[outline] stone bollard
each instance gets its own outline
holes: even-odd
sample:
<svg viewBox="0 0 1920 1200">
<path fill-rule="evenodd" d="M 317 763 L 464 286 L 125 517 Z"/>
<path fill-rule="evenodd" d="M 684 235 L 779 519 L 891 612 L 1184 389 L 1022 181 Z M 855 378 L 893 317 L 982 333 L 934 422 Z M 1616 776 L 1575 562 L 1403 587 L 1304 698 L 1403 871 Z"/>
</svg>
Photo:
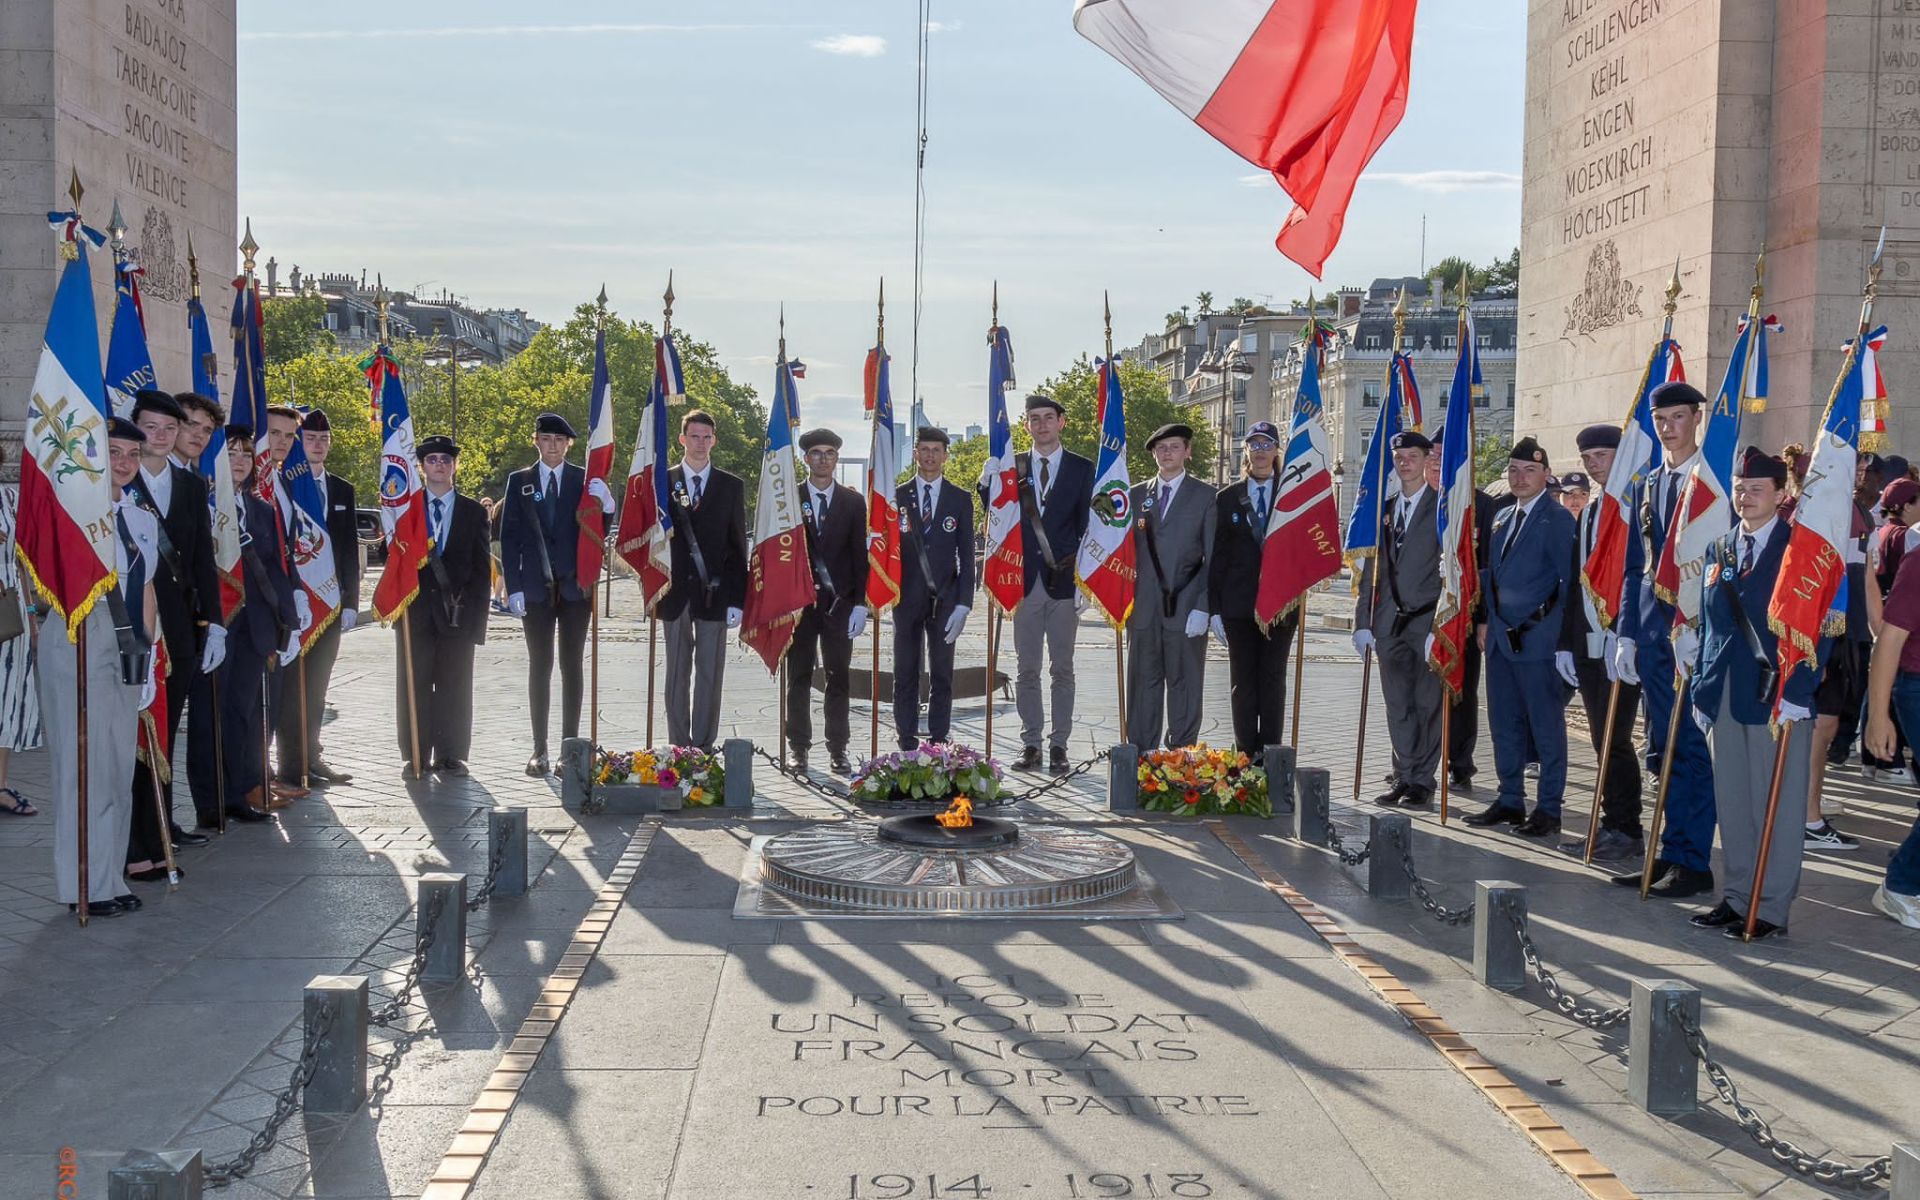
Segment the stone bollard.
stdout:
<svg viewBox="0 0 1920 1200">
<path fill-rule="evenodd" d="M 1367 892 L 1372 898 L 1384 900 L 1407 900 L 1410 896 L 1410 880 L 1405 868 L 1402 848 L 1411 845 L 1411 817 L 1395 813 L 1374 813 L 1369 818 L 1369 853 L 1367 863 Z"/>
<path fill-rule="evenodd" d="M 722 743 L 724 779 L 722 808 L 752 810 L 754 794 L 753 773 L 753 744 L 749 739 L 729 738 Z"/>
<path fill-rule="evenodd" d="M 1297 814 L 1299 825 L 1299 840 L 1309 845 L 1326 846 L 1331 844 L 1330 793 L 1330 773 L 1326 768 L 1300 767 L 1295 772 Z"/>
<path fill-rule="evenodd" d="M 563 808 L 578 812 L 591 796 L 591 781 L 595 756 L 593 744 L 588 738 L 564 738 L 561 743 L 558 775 L 560 779 Z"/>
<path fill-rule="evenodd" d="M 1295 752 L 1291 746 L 1266 746 L 1263 751 L 1262 760 L 1267 776 L 1270 800 L 1275 821 L 1280 823 L 1279 836 L 1292 837 L 1296 826 L 1295 770 L 1296 762 Z"/>
<path fill-rule="evenodd" d="M 1109 811 L 1138 811 L 1140 807 L 1138 790 L 1139 782 L 1138 772 L 1140 755 L 1138 749 L 1130 743 L 1122 743 L 1112 747 L 1109 753 Z"/>
<path fill-rule="evenodd" d="M 421 980 L 431 982 L 452 982 L 463 978 L 466 966 L 466 907 L 468 876 L 457 873 L 428 873 L 420 877 L 416 906 L 416 936 L 422 937 L 426 935 L 428 919 L 436 897 L 444 894 L 445 900 L 420 975 Z"/>
<path fill-rule="evenodd" d="M 1514 917 L 1524 921 L 1527 912 L 1525 887 L 1510 882 L 1481 880 L 1475 883 L 1475 905 L 1473 923 L 1473 971 L 1475 979 L 1484 986 L 1504 991 L 1517 991 L 1527 984 L 1527 967 Z"/>
<path fill-rule="evenodd" d="M 488 813 L 488 863 L 498 860 L 492 897 L 523 897 L 528 889 L 529 860 L 528 849 L 528 814 L 525 808 L 494 809 Z"/>
<path fill-rule="evenodd" d="M 1664 1116 L 1685 1116 L 1697 1111 L 1698 1066 L 1675 1015 L 1676 1006 L 1697 1024 L 1702 1010 L 1700 990 L 1677 980 L 1634 981 L 1631 988 L 1629 1056 L 1629 1096 L 1647 1112 Z"/>
<path fill-rule="evenodd" d="M 369 1025 L 368 980 L 363 976 L 320 975 L 312 978 L 304 991 L 304 1037 L 310 1041 L 317 1036 L 320 1005 L 331 1000 L 335 1011 L 317 1055 L 314 1072 L 305 1087 L 301 1105 L 308 1113 L 350 1113 L 358 1110 L 366 1100 Z"/>
<path fill-rule="evenodd" d="M 1920 1200 L 1920 1143 L 1897 1143 L 1893 1146 L 1889 1200 Z"/>
<path fill-rule="evenodd" d="M 109 1170 L 107 1200 L 202 1200 L 204 1187 L 202 1152 L 198 1150 L 131 1150 L 125 1154 L 119 1164 Z M 67 1191 L 59 1190 L 56 1195 L 68 1195 Z"/>
</svg>

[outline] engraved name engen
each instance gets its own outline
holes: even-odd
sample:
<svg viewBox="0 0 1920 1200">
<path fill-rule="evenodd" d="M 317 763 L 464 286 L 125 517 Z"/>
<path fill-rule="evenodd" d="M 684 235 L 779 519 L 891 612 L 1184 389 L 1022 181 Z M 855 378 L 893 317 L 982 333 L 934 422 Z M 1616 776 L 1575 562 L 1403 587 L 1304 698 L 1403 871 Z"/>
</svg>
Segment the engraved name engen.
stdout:
<svg viewBox="0 0 1920 1200">
<path fill-rule="evenodd" d="M 816 1068 L 853 1067 L 862 1074 L 853 1088 L 823 1088 L 811 1094 L 761 1094 L 754 1099 L 754 1116 L 762 1118 L 990 1118 L 1017 1126 L 1082 1117 L 1156 1118 L 1170 1121 L 1259 1116 L 1262 1109 L 1247 1095 L 1142 1088 L 1136 1076 L 1141 1068 L 1202 1062 L 1204 1037 L 1214 1029 L 1210 1014 L 1115 1005 L 1104 994 L 1063 991 L 1012 974 L 936 976 L 929 982 L 908 981 L 900 992 L 850 992 L 838 1010 L 775 1010 L 767 1025 L 784 1061 Z"/>
<path fill-rule="evenodd" d="M 1667 0 L 1562 0 L 1562 27 L 1566 32 L 1559 61 L 1562 72 L 1585 83 L 1575 93 L 1584 104 L 1578 118 L 1580 160 L 1563 171 L 1563 198 L 1568 207 L 1561 217 L 1561 246 L 1570 246 L 1592 236 L 1615 231 L 1648 215 L 1653 191 L 1650 183 L 1638 183 L 1638 177 L 1658 160 L 1655 136 L 1639 132 L 1638 98 L 1629 90 L 1638 79 L 1626 48 L 1664 14 Z"/>
<path fill-rule="evenodd" d="M 126 90 L 120 113 L 120 131 L 132 146 L 124 151 L 125 183 L 136 192 L 187 209 L 191 198 L 191 182 L 185 171 L 194 165 L 200 151 L 193 127 L 199 124 L 204 100 L 189 80 L 196 59 L 184 30 L 186 0 L 125 0 L 119 41 L 113 47 L 116 77 Z"/>
</svg>

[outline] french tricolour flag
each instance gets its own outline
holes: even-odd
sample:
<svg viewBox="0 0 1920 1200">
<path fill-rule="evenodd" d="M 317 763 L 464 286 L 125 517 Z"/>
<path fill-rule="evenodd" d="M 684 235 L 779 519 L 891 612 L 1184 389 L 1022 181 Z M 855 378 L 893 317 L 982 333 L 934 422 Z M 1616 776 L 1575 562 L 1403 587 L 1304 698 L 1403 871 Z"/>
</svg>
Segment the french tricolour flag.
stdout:
<svg viewBox="0 0 1920 1200">
<path fill-rule="evenodd" d="M 1628 552 L 1632 536 L 1631 519 L 1635 491 L 1658 460 L 1660 446 L 1653 426 L 1650 397 L 1653 390 L 1665 382 L 1685 380 L 1679 344 L 1666 336 L 1652 350 L 1632 407 L 1621 428 L 1621 437 L 1605 487 L 1598 501 L 1594 546 L 1582 568 L 1582 581 L 1602 625 L 1610 629 L 1622 611 Z"/>
<path fill-rule="evenodd" d="M 594 368 L 590 396 L 589 419 L 585 472 L 587 484 L 597 479 L 604 483 L 610 476 L 614 452 L 614 414 L 610 380 L 606 361 L 604 328 L 596 331 Z M 598 583 L 604 559 L 606 528 L 606 514 L 599 499 L 584 490 L 578 515 L 577 577 L 582 588 L 590 591 Z"/>
<path fill-rule="evenodd" d="M 872 418 L 872 439 L 866 477 L 868 526 L 867 541 L 868 564 L 867 605 L 876 618 L 899 600 L 902 587 L 902 566 L 896 486 L 899 471 L 889 373 L 889 358 L 882 344 L 869 351 L 864 374 L 866 403 Z"/>
<path fill-rule="evenodd" d="M 1076 567 L 1082 588 L 1116 630 L 1126 624 L 1136 596 L 1137 550 L 1132 534 L 1134 519 L 1131 504 L 1124 395 L 1116 362 L 1101 359 L 1097 365 L 1099 441 L 1092 514 L 1078 551 Z"/>
<path fill-rule="evenodd" d="M 637 572 L 644 606 L 650 610 L 671 588 L 671 547 L 673 520 L 668 491 L 669 404 L 685 395 L 685 384 L 680 359 L 669 327 L 655 339 L 655 364 L 646 407 L 641 418 L 621 512 L 618 553 Z"/>
<path fill-rule="evenodd" d="M 1130 69 L 1190 119 L 1246 160 L 1269 171 L 1296 203 L 1275 242 L 1282 253 L 1318 277 L 1341 234 L 1347 204 L 1363 168 L 1397 125 L 1406 107 L 1416 0 L 1078 0 L 1072 17 L 1076 30 Z"/>
<path fill-rule="evenodd" d="M 1262 563 L 1255 602 L 1255 618 L 1265 630 L 1302 602 L 1311 587 L 1337 573 L 1342 561 L 1338 508 L 1329 466 L 1319 381 L 1320 362 L 1330 330 L 1311 318 L 1303 335 L 1300 379 L 1287 444 L 1264 537 Z"/>
<path fill-rule="evenodd" d="M 383 440 L 379 487 L 380 512 L 388 548 L 387 560 L 372 599 L 376 619 L 389 625 L 398 620 L 419 593 L 420 572 L 432 552 L 422 479 L 418 467 L 413 423 L 399 368 L 382 344 L 366 367 L 372 393 L 377 399 Z"/>
<path fill-rule="evenodd" d="M 1480 584 L 1475 553 L 1475 490 L 1473 477 L 1475 438 L 1473 426 L 1474 394 L 1482 385 L 1471 313 L 1462 312 L 1458 359 L 1446 402 L 1447 415 L 1441 447 L 1441 471 L 1437 514 L 1441 585 L 1435 613 L 1430 664 L 1451 696 L 1457 696 L 1463 688 L 1467 639 L 1474 636 L 1473 619 Z"/>
<path fill-rule="evenodd" d="M 1384 521 L 1384 500 L 1392 473 L 1393 440 L 1401 431 L 1404 400 L 1401 395 L 1402 380 L 1398 368 L 1401 355 L 1396 351 L 1388 371 L 1388 395 L 1379 410 L 1349 520 L 1343 550 L 1352 575 L 1352 584 L 1357 593 L 1360 583 L 1360 570 L 1363 560 L 1377 555 Z"/>
<path fill-rule="evenodd" d="M 1004 613 L 1013 613 L 1025 593 L 1025 584 L 1018 476 L 1006 400 L 1007 393 L 1015 383 L 1009 330 L 996 322 L 991 328 L 988 398 L 989 456 L 983 467 L 981 481 L 986 499 L 985 588 L 993 603 Z"/>
<path fill-rule="evenodd" d="M 328 527 L 327 512 L 301 438 L 295 437 L 280 470 L 278 486 L 286 490 L 289 548 L 298 583 L 308 597 L 313 620 L 301 636 L 301 650 L 303 654 L 336 617 L 342 599 Z"/>
<path fill-rule="evenodd" d="M 1661 599 L 1676 606 L 1675 624 L 1697 625 L 1702 608 L 1704 560 L 1712 541 L 1730 528 L 1734 518 L 1731 502 L 1732 473 L 1738 449 L 1741 411 L 1763 411 L 1767 378 L 1765 335 L 1769 324 L 1750 322 L 1743 316 L 1723 380 L 1708 413 L 1699 453 L 1685 482 L 1654 575 L 1654 590 Z"/>
<path fill-rule="evenodd" d="M 234 484 L 227 459 L 225 429 L 217 426 L 195 467 L 210 484 L 208 498 L 223 621 L 230 621 L 240 607 L 243 597 L 240 568 L 241 554 L 240 531 Z M 196 287 L 186 305 L 192 355 L 192 375 L 194 392 L 219 402 L 218 369 L 208 319 L 198 291 Z"/>
</svg>

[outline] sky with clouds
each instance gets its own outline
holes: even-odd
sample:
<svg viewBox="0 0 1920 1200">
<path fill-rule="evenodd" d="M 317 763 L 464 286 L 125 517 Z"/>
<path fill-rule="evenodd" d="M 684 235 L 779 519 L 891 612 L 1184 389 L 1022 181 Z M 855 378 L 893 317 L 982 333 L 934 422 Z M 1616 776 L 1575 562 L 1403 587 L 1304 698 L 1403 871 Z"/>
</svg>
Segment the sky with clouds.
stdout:
<svg viewBox="0 0 1920 1200">
<path fill-rule="evenodd" d="M 524 307 L 542 320 L 563 320 L 605 282 L 614 309 L 656 321 L 668 268 L 675 270 L 676 325 L 715 345 L 733 373 L 769 393 L 780 306 L 784 303 L 789 350 L 809 363 L 800 398 L 805 424 L 828 423 L 862 446 L 858 367 L 873 339 L 875 287 L 884 274 L 896 402 L 904 411 L 912 372 L 917 11 L 903 0 L 712 0 L 701 6 L 646 0 L 332 2 L 325 5 L 241 4 L 239 18 L 239 207 L 282 270 L 380 272 L 391 287 L 451 290 L 479 307 Z M 1116 345 L 1135 342 L 1199 291 L 1283 302 L 1326 287 L 1418 271 L 1424 213 L 1427 263 L 1457 253 L 1482 262 L 1518 244 L 1525 12 L 1515 0 L 1424 0 L 1419 11 L 1409 112 L 1361 182 L 1323 285 L 1277 253 L 1271 242 L 1289 206 L 1285 195 L 1072 29 L 1070 0 L 932 0 L 925 173 L 926 227 L 917 381 L 931 417 L 957 429 L 983 419 L 989 298 L 995 280 L 1024 386 L 1101 347 L 1101 290 L 1111 291 Z"/>
</svg>

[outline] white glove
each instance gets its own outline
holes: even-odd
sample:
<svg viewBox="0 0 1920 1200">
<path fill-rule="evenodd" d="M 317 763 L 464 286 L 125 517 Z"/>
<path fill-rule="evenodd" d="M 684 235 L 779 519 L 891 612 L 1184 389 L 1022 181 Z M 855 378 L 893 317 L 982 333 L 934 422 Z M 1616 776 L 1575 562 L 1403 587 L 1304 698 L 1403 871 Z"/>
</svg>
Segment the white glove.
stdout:
<svg viewBox="0 0 1920 1200">
<path fill-rule="evenodd" d="M 1561 678 L 1566 682 L 1569 687 L 1578 687 L 1578 680 L 1573 655 L 1566 651 L 1556 651 L 1554 658 L 1554 665 Z"/>
<path fill-rule="evenodd" d="M 1641 682 L 1637 672 L 1636 647 L 1634 640 L 1619 636 L 1614 644 L 1611 662 L 1610 677 L 1630 686 L 1637 685 Z"/>
<path fill-rule="evenodd" d="M 1782 700 L 1778 704 L 1777 718 L 1782 725 L 1798 721 L 1808 720 L 1811 714 L 1807 708 Z"/>
<path fill-rule="evenodd" d="M 1185 636 L 1189 638 L 1204 636 L 1208 632 L 1209 614 L 1196 610 L 1189 614 L 1185 626 Z"/>
<path fill-rule="evenodd" d="M 955 643 L 963 630 L 970 610 L 965 607 L 956 607 L 950 615 L 945 627 L 944 639 L 947 644 Z"/>
<path fill-rule="evenodd" d="M 1710 732 L 1712 719 L 1706 711 L 1695 706 L 1691 708 L 1691 715 L 1694 723 L 1704 735 Z"/>
<path fill-rule="evenodd" d="M 1435 640 L 1434 635 L 1430 633 L 1426 638 L 1423 644 L 1423 659 L 1431 664 L 1432 658 L 1432 653 Z"/>
<path fill-rule="evenodd" d="M 1676 665 L 1683 676 L 1690 679 L 1697 665 L 1700 643 L 1698 631 L 1691 627 L 1683 626 L 1675 636 L 1673 641 Z"/>
<path fill-rule="evenodd" d="M 346 608 L 339 613 L 339 625 L 343 633 L 351 631 L 357 625 L 357 610 Z"/>
<path fill-rule="evenodd" d="M 1600 661 L 1607 679 L 1611 682 L 1617 681 L 1618 677 L 1614 661 L 1617 650 L 1618 634 L 1603 631 L 1600 655 Z"/>
<path fill-rule="evenodd" d="M 1091 605 L 1091 599 L 1084 591 L 1076 589 L 1073 602 L 1076 614 L 1083 612 Z"/>
<path fill-rule="evenodd" d="M 518 617 L 526 616 L 526 605 L 524 593 L 520 592 L 514 592 L 509 596 L 508 605 L 511 616 Z"/>
<path fill-rule="evenodd" d="M 303 633 L 310 628 L 313 622 L 313 616 L 311 604 L 308 596 L 304 590 L 298 590 L 294 592 L 294 603 L 298 621 L 298 629 Z"/>
<path fill-rule="evenodd" d="M 728 607 L 726 611 L 726 625 L 729 630 L 739 627 L 743 618 L 743 612 L 741 608 Z"/>
<path fill-rule="evenodd" d="M 855 606 L 851 612 L 848 625 L 848 638 L 859 639 L 866 629 L 869 613 L 867 606 Z"/>
<path fill-rule="evenodd" d="M 296 633 L 289 633 L 287 644 L 279 654 L 279 662 L 282 667 L 290 664 L 298 657 L 301 647 L 300 636 Z"/>
<path fill-rule="evenodd" d="M 223 625 L 209 624 L 206 642 L 200 664 L 201 673 L 213 673 L 225 659 L 227 630 Z"/>
<path fill-rule="evenodd" d="M 587 493 L 599 501 L 604 514 L 611 515 L 615 508 L 615 502 L 605 481 L 599 478 L 595 478 L 588 481 L 586 488 Z"/>
<path fill-rule="evenodd" d="M 1220 645 L 1224 648 L 1228 647 L 1228 642 L 1222 617 L 1215 615 L 1210 618 L 1210 628 L 1213 635 Z"/>
<path fill-rule="evenodd" d="M 1352 636 L 1353 645 L 1356 652 L 1364 657 L 1367 652 L 1374 649 L 1376 642 L 1375 636 L 1371 630 L 1363 628 L 1355 630 Z"/>
<path fill-rule="evenodd" d="M 137 712 L 142 712 L 152 706 L 157 696 L 158 683 L 157 674 L 153 669 L 150 661 L 145 681 L 141 685 L 141 693 Z"/>
</svg>

